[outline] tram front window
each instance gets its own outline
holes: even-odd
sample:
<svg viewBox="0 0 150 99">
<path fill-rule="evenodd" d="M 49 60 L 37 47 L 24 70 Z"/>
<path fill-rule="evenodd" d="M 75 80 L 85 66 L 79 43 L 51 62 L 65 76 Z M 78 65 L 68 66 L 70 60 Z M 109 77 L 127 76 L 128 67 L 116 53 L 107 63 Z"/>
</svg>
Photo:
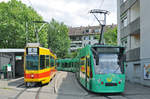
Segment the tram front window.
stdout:
<svg viewBox="0 0 150 99">
<path fill-rule="evenodd" d="M 121 70 L 119 64 L 118 65 L 119 61 L 118 58 L 118 54 L 99 54 L 99 64 L 96 65 L 95 63 L 95 73 L 98 74 L 106 74 L 110 73 L 121 74 Z"/>
<path fill-rule="evenodd" d="M 29 70 L 38 70 L 38 61 L 39 57 L 38 59 L 39 56 L 33 56 L 30 55 L 26 56 L 26 69 Z"/>
</svg>

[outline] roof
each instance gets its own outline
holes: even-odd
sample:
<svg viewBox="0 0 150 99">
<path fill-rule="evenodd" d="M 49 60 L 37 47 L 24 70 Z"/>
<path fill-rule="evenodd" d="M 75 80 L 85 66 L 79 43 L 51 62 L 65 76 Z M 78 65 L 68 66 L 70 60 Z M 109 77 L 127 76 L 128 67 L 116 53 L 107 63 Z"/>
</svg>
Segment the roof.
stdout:
<svg viewBox="0 0 150 99">
<path fill-rule="evenodd" d="M 0 53 L 7 53 L 5 52 L 10 53 L 15 53 L 20 52 L 24 53 L 25 50 L 23 49 L 0 49 Z"/>
<path fill-rule="evenodd" d="M 81 26 L 82 27 L 70 27 L 69 30 L 69 36 L 74 36 L 87 35 L 93 35 L 100 34 L 100 31 L 99 30 L 102 28 L 99 26 L 89 26 L 85 27 Z M 104 29 L 105 32 L 106 28 L 113 28 L 117 26 L 115 25 L 107 25 Z M 98 30 L 98 31 L 94 31 L 97 30 Z"/>
</svg>

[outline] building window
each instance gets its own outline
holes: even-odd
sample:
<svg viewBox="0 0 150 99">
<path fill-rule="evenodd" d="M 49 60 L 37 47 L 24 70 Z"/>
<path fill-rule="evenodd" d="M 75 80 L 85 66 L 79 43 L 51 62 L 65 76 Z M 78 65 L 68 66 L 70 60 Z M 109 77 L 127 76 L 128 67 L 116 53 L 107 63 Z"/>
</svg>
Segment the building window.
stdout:
<svg viewBox="0 0 150 99">
<path fill-rule="evenodd" d="M 126 27 L 128 24 L 128 22 L 127 17 L 125 18 L 121 21 L 122 23 L 122 28 Z"/>
<path fill-rule="evenodd" d="M 125 38 L 121 40 L 121 44 L 124 48 L 125 46 L 126 51 L 125 49 L 125 53 L 127 50 L 127 38 Z"/>
<path fill-rule="evenodd" d="M 121 28 L 122 28 L 126 27 L 129 23 L 129 11 L 127 11 L 120 16 L 121 22 Z"/>
<path fill-rule="evenodd" d="M 90 40 L 93 40 L 93 36 L 90 36 Z"/>
<path fill-rule="evenodd" d="M 89 29 L 88 30 L 87 28 L 86 33 L 89 33 Z"/>
<path fill-rule="evenodd" d="M 126 27 L 128 25 L 127 18 L 125 18 L 124 21 L 124 27 Z"/>
<path fill-rule="evenodd" d="M 99 32 L 99 29 L 95 29 L 94 32 L 97 33 Z"/>
<path fill-rule="evenodd" d="M 82 37 L 79 37 L 80 42 L 82 39 Z"/>
<path fill-rule="evenodd" d="M 140 65 L 141 64 L 134 64 L 134 79 L 138 80 L 139 82 L 140 80 L 140 78 L 141 74 L 140 76 L 141 72 L 139 71 L 141 71 L 140 67 L 141 69 Z"/>
<path fill-rule="evenodd" d="M 89 40 L 89 36 L 85 36 L 84 39 L 85 40 Z"/>
<path fill-rule="evenodd" d="M 79 41 L 79 37 L 76 37 L 76 40 Z"/>
</svg>

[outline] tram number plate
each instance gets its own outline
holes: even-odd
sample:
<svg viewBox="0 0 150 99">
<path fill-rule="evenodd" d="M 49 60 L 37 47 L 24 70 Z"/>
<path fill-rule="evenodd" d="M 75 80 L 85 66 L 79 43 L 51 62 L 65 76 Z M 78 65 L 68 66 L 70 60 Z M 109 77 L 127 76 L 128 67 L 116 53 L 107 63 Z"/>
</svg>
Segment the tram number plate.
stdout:
<svg viewBox="0 0 150 99">
<path fill-rule="evenodd" d="M 105 83 L 105 86 L 117 86 L 117 83 Z"/>
</svg>

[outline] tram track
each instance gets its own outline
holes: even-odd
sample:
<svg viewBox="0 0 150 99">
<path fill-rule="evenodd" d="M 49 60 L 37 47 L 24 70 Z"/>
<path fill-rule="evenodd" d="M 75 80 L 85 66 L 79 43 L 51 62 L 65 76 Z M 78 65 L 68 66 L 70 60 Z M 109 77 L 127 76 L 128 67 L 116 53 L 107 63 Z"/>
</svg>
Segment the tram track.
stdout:
<svg viewBox="0 0 150 99">
<path fill-rule="evenodd" d="M 20 98 L 22 94 L 23 96 L 24 92 L 29 92 L 36 93 L 35 98 L 35 99 L 39 99 L 39 95 L 41 91 L 42 87 L 40 87 L 40 89 L 39 87 L 37 91 L 30 91 L 26 90 L 31 88 L 25 88 L 16 95 L 15 98 L 12 99 L 20 99 Z M 21 87 L 20 85 L 19 87 Z M 23 85 L 22 84 L 22 86 L 23 86 Z"/>
<path fill-rule="evenodd" d="M 23 90 L 16 95 L 14 99 L 19 99 L 19 98 L 27 89 L 28 88 L 24 88 Z"/>
<path fill-rule="evenodd" d="M 43 87 L 40 87 L 37 92 L 35 98 L 35 99 L 39 99 L 39 95 L 42 88 Z"/>
<path fill-rule="evenodd" d="M 56 80 L 57 73 L 51 80 L 48 85 L 49 86 L 51 86 L 49 87 L 53 89 L 53 92 L 55 95 L 56 91 L 55 83 L 57 79 Z M 36 99 L 41 99 L 39 97 L 40 93 L 48 93 L 50 92 L 42 91 L 41 91 L 43 87 L 44 89 L 44 86 L 43 86 L 39 88 L 36 93 L 35 98 Z"/>
<path fill-rule="evenodd" d="M 31 88 L 26 88 L 24 85 L 26 84 L 22 83 L 18 85 L 17 84 L 17 88 L 23 88 L 23 90 L 21 90 L 21 91 L 17 89 L 15 90 L 20 91 L 13 99 L 20 99 L 20 98 L 24 93 L 25 92 L 30 92 L 35 93 L 35 99 L 39 99 L 39 95 L 41 92 L 41 90 L 43 86 L 42 87 L 40 86 L 36 91 L 32 90 L 34 91 L 30 90 L 26 90 Z M 44 91 L 44 93 L 50 93 L 45 91 Z M 35 88 L 37 88 L 36 86 Z"/>
</svg>

